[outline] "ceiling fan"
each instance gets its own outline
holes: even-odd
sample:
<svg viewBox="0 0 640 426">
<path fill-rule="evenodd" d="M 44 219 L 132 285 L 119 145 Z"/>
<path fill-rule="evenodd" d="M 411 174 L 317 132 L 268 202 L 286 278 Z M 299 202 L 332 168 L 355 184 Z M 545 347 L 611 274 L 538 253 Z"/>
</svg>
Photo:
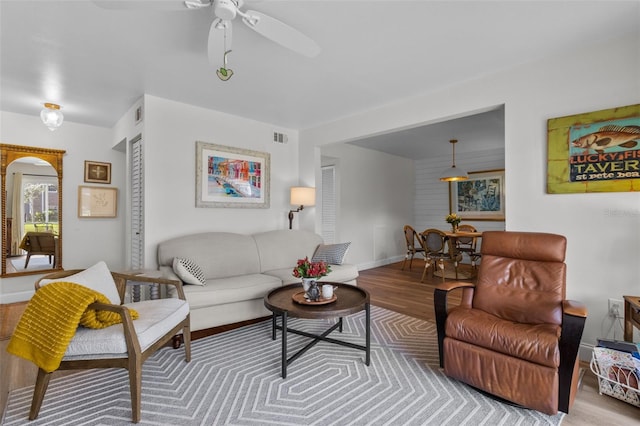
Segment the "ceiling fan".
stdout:
<svg viewBox="0 0 640 426">
<path fill-rule="evenodd" d="M 225 81 L 229 79 L 233 72 L 227 68 L 227 55 L 231 52 L 232 32 L 232 22 L 239 16 L 245 25 L 259 34 L 297 53 L 311 58 L 316 56 L 320 53 L 321 49 L 315 41 L 299 31 L 275 18 L 254 10 L 241 10 L 246 0 L 175 0 L 153 1 L 129 0 L 93 0 L 96 4 L 104 8 L 115 9 L 128 9 L 151 8 L 166 10 L 196 10 L 208 8 L 212 9 L 214 18 L 209 31 L 208 42 L 208 53 L 209 61 L 213 64 L 219 62 L 221 52 L 224 66 L 217 70 L 218 77 Z"/>
</svg>

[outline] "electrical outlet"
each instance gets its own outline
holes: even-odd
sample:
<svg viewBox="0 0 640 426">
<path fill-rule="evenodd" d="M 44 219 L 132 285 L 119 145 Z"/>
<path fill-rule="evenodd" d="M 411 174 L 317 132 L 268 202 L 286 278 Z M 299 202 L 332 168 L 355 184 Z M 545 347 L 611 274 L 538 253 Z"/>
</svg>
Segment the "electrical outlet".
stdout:
<svg viewBox="0 0 640 426">
<path fill-rule="evenodd" d="M 614 299 L 608 299 L 608 305 L 609 309 L 608 310 L 609 316 L 616 318 L 623 318 L 624 314 L 623 307 L 623 302 L 622 300 Z"/>
</svg>

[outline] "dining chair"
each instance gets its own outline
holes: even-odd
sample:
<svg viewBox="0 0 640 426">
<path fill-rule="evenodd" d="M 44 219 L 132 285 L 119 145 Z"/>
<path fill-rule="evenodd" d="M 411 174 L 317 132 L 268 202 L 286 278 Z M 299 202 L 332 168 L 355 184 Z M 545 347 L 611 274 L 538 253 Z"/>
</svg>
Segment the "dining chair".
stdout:
<svg viewBox="0 0 640 426">
<path fill-rule="evenodd" d="M 402 266 L 401 270 L 404 270 L 405 264 L 408 259 L 409 261 L 409 270 L 411 270 L 412 261 L 416 253 L 418 253 L 424 256 L 425 252 L 421 238 L 418 235 L 414 228 L 409 225 L 404 225 L 404 234 L 406 242 L 407 250 Z"/>
<path fill-rule="evenodd" d="M 450 242 L 444 232 L 437 229 L 431 228 L 424 231 L 420 234 L 425 250 L 426 261 L 424 270 L 422 275 L 421 282 L 423 282 L 427 272 L 428 268 L 432 267 L 432 278 L 436 267 L 437 266 L 441 271 L 443 283 L 445 280 L 445 261 L 453 262 L 455 274 L 455 279 L 458 280 L 458 263 L 461 259 L 462 255 L 454 250 L 450 246 L 446 248 Z"/>
<path fill-rule="evenodd" d="M 472 237 L 462 236 L 456 238 L 456 250 L 461 253 L 467 255 L 470 259 L 472 267 L 476 269 L 477 262 L 481 257 L 481 253 L 477 251 L 477 237 Z M 458 226 L 458 232 L 477 232 L 477 229 L 472 225 L 466 224 L 462 224 Z"/>
</svg>

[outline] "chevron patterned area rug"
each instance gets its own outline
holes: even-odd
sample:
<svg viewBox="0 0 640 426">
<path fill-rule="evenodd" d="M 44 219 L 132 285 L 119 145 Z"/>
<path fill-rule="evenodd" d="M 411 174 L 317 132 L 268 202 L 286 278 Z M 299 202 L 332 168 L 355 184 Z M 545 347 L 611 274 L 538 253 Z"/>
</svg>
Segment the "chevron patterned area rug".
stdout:
<svg viewBox="0 0 640 426">
<path fill-rule="evenodd" d="M 559 425 L 564 415 L 550 416 L 498 402 L 457 381 L 448 378 L 439 370 L 435 324 L 372 306 L 372 333 L 371 366 L 364 365 L 364 351 L 321 342 L 292 363 L 284 380 L 280 376 L 280 337 L 271 341 L 271 322 L 267 321 L 198 340 L 193 343 L 192 363 L 184 363 L 184 350 L 162 349 L 144 364 L 142 398 L 142 424 L 155 425 L 483 425 Z M 125 425 L 131 422 L 130 397 L 126 371 L 113 369 L 84 371 L 52 379 L 38 418 L 30 423 L 27 419 L 33 391 L 33 386 L 11 391 L 2 425 Z M 343 333 L 334 332 L 331 336 L 361 345 L 364 341 L 364 311 L 345 319 Z M 291 327 L 313 332 L 324 330 L 331 321 L 291 319 Z M 289 356 L 308 343 L 309 339 L 289 334 Z"/>
</svg>

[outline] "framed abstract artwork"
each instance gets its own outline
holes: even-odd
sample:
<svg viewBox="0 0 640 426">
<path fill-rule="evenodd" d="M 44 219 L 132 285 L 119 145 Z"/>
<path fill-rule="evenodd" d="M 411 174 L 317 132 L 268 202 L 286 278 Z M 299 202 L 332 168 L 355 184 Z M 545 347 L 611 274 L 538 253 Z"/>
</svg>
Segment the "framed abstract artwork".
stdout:
<svg viewBox="0 0 640 426">
<path fill-rule="evenodd" d="M 464 220 L 472 220 L 505 221 L 505 176 L 504 169 L 493 170 L 474 172 L 469 172 L 469 180 L 450 182 L 449 187 L 450 212 L 458 215 Z"/>
<path fill-rule="evenodd" d="M 207 143 L 198 141 L 196 145 L 196 207 L 247 208 L 269 208 L 270 164 L 270 154 L 263 152 Z"/>
<path fill-rule="evenodd" d="M 113 187 L 78 186 L 78 218 L 115 218 L 117 215 L 117 199 L 118 189 Z"/>
<path fill-rule="evenodd" d="M 549 119 L 547 127 L 547 192 L 551 194 L 602 192 L 625 192 L 640 191 L 640 104 L 562 117 Z"/>
</svg>

